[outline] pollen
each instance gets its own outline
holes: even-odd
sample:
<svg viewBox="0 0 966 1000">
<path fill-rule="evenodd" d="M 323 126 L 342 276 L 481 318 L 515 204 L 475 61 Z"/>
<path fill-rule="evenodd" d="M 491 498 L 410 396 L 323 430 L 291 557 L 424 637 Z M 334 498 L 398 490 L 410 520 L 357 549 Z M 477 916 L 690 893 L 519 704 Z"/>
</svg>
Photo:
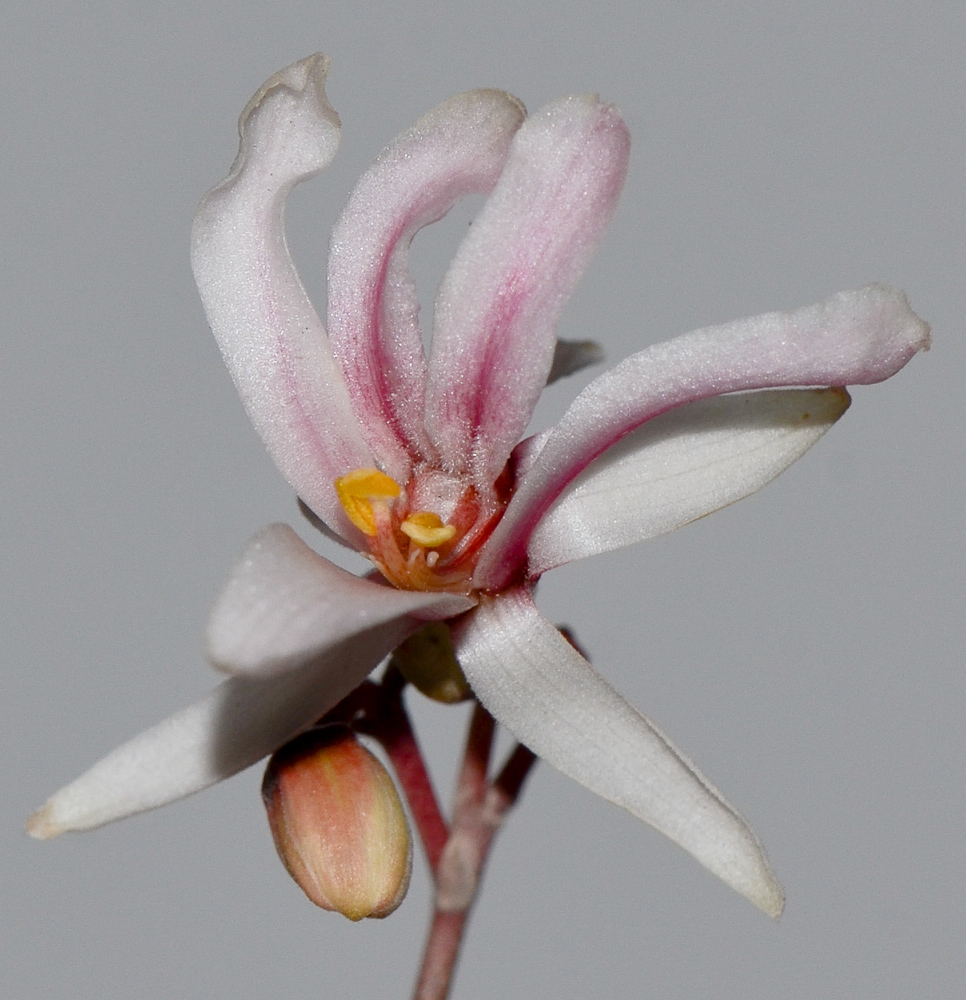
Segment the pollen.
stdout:
<svg viewBox="0 0 966 1000">
<path fill-rule="evenodd" d="M 405 519 L 400 525 L 400 530 L 419 546 L 432 549 L 437 548 L 452 540 L 458 531 L 453 524 L 444 525 L 439 516 L 433 512 L 425 511 L 417 511 Z"/>
<path fill-rule="evenodd" d="M 376 518 L 372 501 L 383 502 L 399 497 L 401 489 L 397 482 L 376 468 L 361 468 L 352 471 L 334 481 L 339 500 L 351 522 L 368 536 L 375 536 L 377 532 Z"/>
</svg>

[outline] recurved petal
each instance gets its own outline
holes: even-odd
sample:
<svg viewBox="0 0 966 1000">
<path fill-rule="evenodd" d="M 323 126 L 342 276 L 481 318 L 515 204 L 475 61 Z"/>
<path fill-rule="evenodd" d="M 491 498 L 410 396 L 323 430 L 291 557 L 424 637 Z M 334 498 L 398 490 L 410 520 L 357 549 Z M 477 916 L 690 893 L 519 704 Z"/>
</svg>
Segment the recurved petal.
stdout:
<svg viewBox="0 0 966 1000">
<path fill-rule="evenodd" d="M 75 781 L 58 792 L 30 817 L 26 828 L 32 836 L 46 840 L 68 831 L 86 830 L 175 801 L 229 777 L 266 756 L 311 725 L 363 681 L 368 673 L 419 623 L 411 620 L 396 620 L 346 640 L 301 669 L 270 680 L 230 678 L 203 698 L 113 751 Z"/>
<path fill-rule="evenodd" d="M 434 457 L 424 429 L 426 365 L 419 322 L 417 294 L 408 269 L 408 248 L 418 229 L 443 217 L 463 195 L 489 192 L 501 173 L 513 135 L 526 115 L 521 103 L 510 95 L 498 90 L 478 90 L 458 95 L 436 107 L 393 141 L 359 179 L 333 232 L 329 260 L 328 293 L 329 334 L 365 437 L 387 472 L 402 483 L 409 479 L 410 456 Z"/>
<path fill-rule="evenodd" d="M 353 635 L 407 618 L 424 621 L 448 618 L 472 608 L 474 601 L 461 595 L 405 591 L 352 575 L 316 553 L 286 524 L 272 524 L 250 539 L 211 613 L 206 633 L 207 655 L 214 665 L 227 673 L 265 678 L 296 670 Z"/>
<path fill-rule="evenodd" d="M 630 138 L 617 110 L 591 96 L 574 96 L 552 103 L 528 118 L 515 136 L 503 175 L 457 252 L 437 295 L 427 394 L 427 427 L 447 470 L 472 472 L 481 488 L 489 489 L 525 428 L 551 368 L 555 345 L 554 328 L 562 307 L 585 268 L 610 219 L 624 181 Z"/>
<path fill-rule="evenodd" d="M 806 452 L 846 410 L 850 401 L 845 389 L 775 390 L 719 396 L 682 405 L 643 424 L 599 456 L 566 488 L 540 521 L 528 542 L 528 572 L 534 576 L 570 561 L 645 540 L 676 529 L 757 491 Z"/>
<path fill-rule="evenodd" d="M 788 313 L 771 313 L 697 331 L 651 347 L 628 358 L 598 378 L 581 393 L 549 435 L 541 451 L 517 489 L 503 517 L 482 553 L 473 582 L 482 589 L 499 590 L 519 571 L 526 558 L 527 541 L 542 516 L 570 482 L 611 445 L 648 420 L 681 404 L 734 391 L 781 386 L 839 386 L 879 382 L 898 372 L 916 352 L 929 346 L 929 326 L 913 313 L 903 292 L 885 286 L 872 285 L 838 294 L 818 304 Z"/>
<path fill-rule="evenodd" d="M 274 74 L 250 101 L 239 121 L 240 147 L 229 176 L 204 197 L 194 219 L 191 243 L 192 266 L 208 319 L 251 420 L 276 463 L 296 492 L 329 526 L 348 539 L 360 542 L 359 533 L 348 521 L 334 493 L 333 480 L 350 469 L 374 465 L 357 424 L 343 379 L 334 361 L 324 328 L 304 290 L 286 246 L 283 221 L 284 202 L 294 186 L 324 169 L 335 155 L 339 139 L 339 120 L 323 92 L 329 60 L 317 54 Z"/>
<path fill-rule="evenodd" d="M 770 868 L 759 841 L 742 817 L 651 722 L 621 698 L 536 609 L 526 591 L 519 587 L 484 601 L 453 630 L 459 660 L 479 700 L 516 738 L 560 771 L 661 831 L 741 894 L 774 918 L 781 915 L 784 895 Z"/>
</svg>

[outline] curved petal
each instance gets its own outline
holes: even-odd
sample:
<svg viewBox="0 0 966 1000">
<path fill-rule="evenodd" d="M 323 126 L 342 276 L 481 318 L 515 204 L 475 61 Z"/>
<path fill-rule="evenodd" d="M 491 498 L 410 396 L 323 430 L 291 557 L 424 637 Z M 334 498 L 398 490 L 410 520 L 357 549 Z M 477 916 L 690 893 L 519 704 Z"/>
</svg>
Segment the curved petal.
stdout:
<svg viewBox="0 0 966 1000">
<path fill-rule="evenodd" d="M 438 620 L 465 612 L 475 602 L 461 595 L 405 591 L 354 576 L 317 554 L 286 524 L 272 524 L 255 535 L 246 546 L 211 613 L 206 633 L 207 654 L 213 665 L 231 674 L 264 678 L 295 670 L 320 656 L 327 649 L 359 633 L 410 615 L 420 620 Z"/>
<path fill-rule="evenodd" d="M 550 371 L 555 348 L 554 325 L 610 219 L 624 181 L 630 136 L 616 109 L 590 96 L 573 96 L 550 104 L 528 119 L 516 134 L 504 172 L 451 264 L 437 295 L 427 394 L 426 425 L 447 471 L 472 473 L 478 487 L 489 492 L 526 425 Z"/>
<path fill-rule="evenodd" d="M 339 141 L 339 121 L 323 92 L 328 60 L 318 54 L 291 66 L 267 80 L 240 116 L 240 149 L 228 177 L 204 197 L 194 218 L 191 241 L 192 265 L 206 314 L 252 422 L 284 476 L 302 498 L 333 530 L 364 547 L 358 531 L 348 521 L 334 493 L 333 480 L 348 470 L 375 464 L 357 426 L 345 384 L 332 356 L 325 331 L 301 283 L 285 244 L 283 213 L 286 198 L 296 184 L 319 173 L 333 158 Z"/>
<path fill-rule="evenodd" d="M 789 389 L 727 395 L 685 404 L 647 422 L 601 454 L 566 488 L 537 525 L 528 543 L 528 574 L 534 577 L 566 562 L 639 542 L 673 530 L 756 492 L 805 453 L 847 409 L 850 401 L 846 390 L 840 389 L 814 390 Z"/>
<path fill-rule="evenodd" d="M 513 136 L 526 115 L 518 99 L 498 90 L 479 90 L 459 95 L 439 105 L 391 143 L 360 179 L 333 231 L 329 261 L 328 292 L 329 335 L 366 439 L 389 475 L 401 482 L 408 481 L 412 456 L 429 460 L 435 452 L 424 430 L 426 368 L 415 287 L 408 271 L 408 248 L 418 229 L 443 217 L 461 196 L 490 192 L 500 175 Z"/>
<path fill-rule="evenodd" d="M 737 891 L 774 918 L 781 914 L 784 895 L 766 860 L 761 844 L 741 816 L 651 722 L 621 698 L 536 609 L 527 592 L 521 587 L 484 601 L 453 630 L 459 662 L 480 701 L 518 740 L 568 776 L 662 832 Z"/>
<path fill-rule="evenodd" d="M 482 589 L 499 590 L 519 572 L 525 562 L 527 541 L 541 517 L 566 486 L 602 452 L 644 422 L 683 403 L 740 390 L 787 385 L 852 385 L 879 382 L 898 372 L 916 352 L 929 346 L 929 326 L 913 313 L 903 292 L 879 284 L 838 294 L 818 304 L 789 313 L 772 313 L 697 331 L 651 347 L 628 358 L 598 378 L 580 394 L 546 440 L 540 455 L 518 486 L 504 516 L 482 552 L 473 582 Z"/>
<path fill-rule="evenodd" d="M 392 622 L 348 639 L 302 669 L 268 681 L 234 678 L 227 680 L 203 698 L 113 751 L 71 784 L 60 790 L 29 818 L 27 830 L 34 837 L 46 840 L 65 832 L 90 829 L 180 799 L 227 778 L 260 760 L 308 727 L 351 692 L 382 659 L 420 623 L 409 619 Z"/>
</svg>

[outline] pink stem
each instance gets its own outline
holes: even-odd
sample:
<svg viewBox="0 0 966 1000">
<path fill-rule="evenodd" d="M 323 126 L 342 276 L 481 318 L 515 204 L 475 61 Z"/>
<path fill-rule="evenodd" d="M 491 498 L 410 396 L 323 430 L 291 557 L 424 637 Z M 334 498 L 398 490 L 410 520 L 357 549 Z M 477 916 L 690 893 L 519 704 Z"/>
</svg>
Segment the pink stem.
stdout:
<svg viewBox="0 0 966 1000">
<path fill-rule="evenodd" d="M 517 744 L 494 780 L 487 779 L 495 731 L 495 719 L 478 703 L 474 704 L 455 793 L 452 824 L 446 825 L 401 695 L 406 683 L 399 671 L 390 666 L 380 683 L 366 682 L 326 717 L 324 722 L 342 722 L 378 740 L 385 750 L 407 800 L 425 850 L 434 882 L 434 909 L 413 1000 L 444 1000 L 448 995 L 471 908 L 478 892 L 481 876 L 492 842 L 510 808 L 517 800 L 535 759 L 531 750 Z"/>
<path fill-rule="evenodd" d="M 518 744 L 493 783 L 486 780 L 495 727 L 493 717 L 480 705 L 476 703 L 467 738 L 465 752 L 456 791 L 452 828 L 435 876 L 435 907 L 413 1000 L 446 1000 L 471 908 L 478 893 L 480 878 L 495 836 L 507 813 L 519 796 L 525 779 L 535 760 L 532 752 Z"/>
<path fill-rule="evenodd" d="M 438 909 L 434 911 L 428 934 L 421 968 L 413 996 L 414 1000 L 443 1000 L 448 996 L 456 963 L 469 914 L 468 908 L 455 912 L 443 912 Z"/>
<path fill-rule="evenodd" d="M 419 746 L 402 699 L 402 693 L 405 682 L 397 671 L 390 669 L 386 674 L 379 688 L 382 696 L 377 707 L 356 725 L 377 739 L 386 751 L 407 801 L 424 848 L 431 871 L 435 876 L 445 846 L 450 836 L 450 830 L 443 817 Z"/>
<path fill-rule="evenodd" d="M 381 741 L 392 764 L 407 800 L 423 845 L 431 871 L 435 872 L 438 868 L 443 851 L 451 833 L 442 815 L 416 739 L 408 719 L 404 718 L 404 723 L 381 735 Z"/>
<path fill-rule="evenodd" d="M 495 729 L 495 720 L 479 703 L 475 702 L 466 741 L 462 766 L 457 782 L 457 794 L 454 821 L 458 820 L 459 811 L 463 806 L 481 802 L 486 791 L 489 763 Z"/>
</svg>

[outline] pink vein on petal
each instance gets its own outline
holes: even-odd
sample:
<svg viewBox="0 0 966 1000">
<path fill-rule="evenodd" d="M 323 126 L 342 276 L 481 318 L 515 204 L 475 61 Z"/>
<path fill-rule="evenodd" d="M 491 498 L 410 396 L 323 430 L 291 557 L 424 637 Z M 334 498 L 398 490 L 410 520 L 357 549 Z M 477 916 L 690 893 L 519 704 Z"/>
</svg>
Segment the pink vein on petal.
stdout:
<svg viewBox="0 0 966 1000">
<path fill-rule="evenodd" d="M 518 573 L 525 561 L 526 543 L 535 525 L 558 496 L 598 455 L 644 422 L 684 403 L 729 392 L 783 386 L 838 386 L 876 383 L 898 372 L 917 351 L 929 348 L 929 326 L 913 313 L 903 292 L 885 286 L 872 285 L 838 294 L 822 302 L 790 313 L 772 313 L 696 331 L 633 355 L 594 381 L 580 394 L 548 437 L 537 459 L 520 482 L 504 516 L 482 552 L 473 581 L 480 589 L 499 590 Z"/>
<path fill-rule="evenodd" d="M 386 471 L 401 482 L 408 479 L 413 462 L 433 462 L 436 452 L 424 428 L 424 404 L 427 376 L 416 290 L 408 269 L 408 248 L 419 229 L 443 217 L 464 195 L 489 192 L 500 176 L 513 135 L 525 116 L 521 103 L 506 93 L 492 89 L 464 93 L 439 105 L 389 144 L 358 182 L 333 232 L 329 262 L 329 335 L 366 439 Z"/>
</svg>

